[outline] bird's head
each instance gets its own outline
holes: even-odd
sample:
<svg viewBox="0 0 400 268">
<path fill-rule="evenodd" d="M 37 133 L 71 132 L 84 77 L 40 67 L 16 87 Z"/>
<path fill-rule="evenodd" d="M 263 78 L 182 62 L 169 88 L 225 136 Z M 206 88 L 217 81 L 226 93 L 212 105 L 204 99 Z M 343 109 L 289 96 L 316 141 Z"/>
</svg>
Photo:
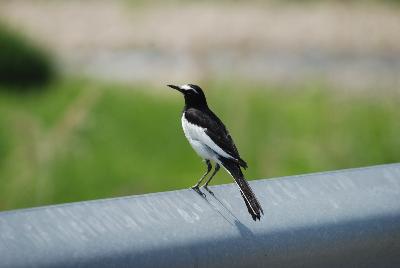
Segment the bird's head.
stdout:
<svg viewBox="0 0 400 268">
<path fill-rule="evenodd" d="M 169 85 L 168 86 L 180 92 L 184 95 L 185 101 L 186 106 L 192 107 L 207 106 L 206 98 L 204 93 L 200 87 L 196 85 L 190 84 L 186 84 L 181 86 Z"/>
</svg>

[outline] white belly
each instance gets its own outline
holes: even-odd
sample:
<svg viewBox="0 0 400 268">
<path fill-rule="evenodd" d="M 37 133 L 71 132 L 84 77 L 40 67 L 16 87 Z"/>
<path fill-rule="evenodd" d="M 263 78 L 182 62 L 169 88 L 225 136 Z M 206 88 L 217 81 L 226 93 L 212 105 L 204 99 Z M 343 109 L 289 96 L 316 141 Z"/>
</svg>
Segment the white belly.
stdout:
<svg viewBox="0 0 400 268">
<path fill-rule="evenodd" d="M 203 142 L 201 141 L 204 137 L 205 133 L 205 129 L 195 125 L 188 122 L 184 116 L 183 114 L 182 117 L 182 126 L 184 133 L 190 144 L 197 154 L 204 159 L 213 160 L 219 163 L 218 159 L 218 155 Z"/>
</svg>

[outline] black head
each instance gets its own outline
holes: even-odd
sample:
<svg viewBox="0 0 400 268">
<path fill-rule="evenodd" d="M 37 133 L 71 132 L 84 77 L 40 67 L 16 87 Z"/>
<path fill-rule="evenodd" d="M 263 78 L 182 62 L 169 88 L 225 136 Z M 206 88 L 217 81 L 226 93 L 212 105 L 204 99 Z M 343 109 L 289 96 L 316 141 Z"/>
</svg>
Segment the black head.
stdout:
<svg viewBox="0 0 400 268">
<path fill-rule="evenodd" d="M 184 95 L 186 107 L 207 107 L 207 104 L 204 92 L 202 90 L 199 86 L 191 84 L 186 84 L 181 86 L 169 85 L 168 86 L 179 91 L 180 92 Z"/>
</svg>

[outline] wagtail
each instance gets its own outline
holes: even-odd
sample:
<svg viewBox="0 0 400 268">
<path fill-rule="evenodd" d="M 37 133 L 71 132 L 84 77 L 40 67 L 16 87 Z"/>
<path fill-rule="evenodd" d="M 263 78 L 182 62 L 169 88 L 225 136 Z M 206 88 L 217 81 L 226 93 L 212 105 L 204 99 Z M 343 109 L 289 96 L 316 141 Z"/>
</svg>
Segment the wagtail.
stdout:
<svg viewBox="0 0 400 268">
<path fill-rule="evenodd" d="M 245 179 L 240 167 L 247 169 L 247 164 L 240 156 L 231 136 L 223 123 L 210 109 L 207 104 L 205 94 L 199 86 L 191 84 L 186 84 L 181 86 L 169 85 L 168 86 L 182 93 L 185 100 L 185 104 L 181 120 L 184 133 L 190 144 L 196 152 L 205 162 L 207 166 L 207 171 L 192 188 L 197 192 L 202 195 L 199 186 L 212 169 L 211 161 L 215 162 L 215 170 L 203 186 L 208 192 L 213 193 L 208 189 L 208 185 L 222 165 L 233 178 L 240 189 L 241 194 L 248 210 L 254 220 L 259 220 L 263 212 L 262 208 L 260 204 L 248 183 Z"/>
</svg>

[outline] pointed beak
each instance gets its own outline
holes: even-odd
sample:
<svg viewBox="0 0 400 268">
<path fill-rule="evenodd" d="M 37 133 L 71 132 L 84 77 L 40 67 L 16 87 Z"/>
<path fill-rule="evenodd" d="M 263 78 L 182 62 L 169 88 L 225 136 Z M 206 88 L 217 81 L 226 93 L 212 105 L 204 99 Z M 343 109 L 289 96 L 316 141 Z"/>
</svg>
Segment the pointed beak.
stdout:
<svg viewBox="0 0 400 268">
<path fill-rule="evenodd" d="M 171 85 L 167 85 L 167 86 L 179 91 L 179 92 L 183 93 L 183 91 L 179 86 Z"/>
</svg>

